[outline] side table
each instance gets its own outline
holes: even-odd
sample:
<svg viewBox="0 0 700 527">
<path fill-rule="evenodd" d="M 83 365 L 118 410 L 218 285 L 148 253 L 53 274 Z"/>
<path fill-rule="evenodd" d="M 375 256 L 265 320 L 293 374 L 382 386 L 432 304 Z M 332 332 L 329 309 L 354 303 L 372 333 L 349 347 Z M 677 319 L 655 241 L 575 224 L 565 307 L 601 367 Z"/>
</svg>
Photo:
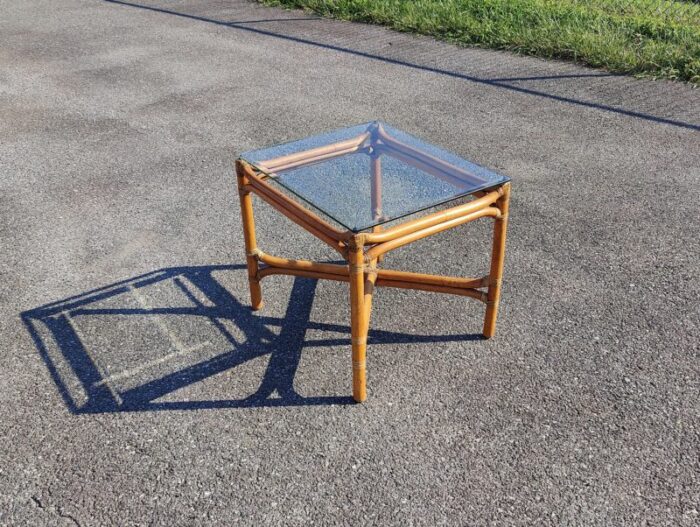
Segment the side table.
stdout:
<svg viewBox="0 0 700 527">
<path fill-rule="evenodd" d="M 486 304 L 483 332 L 485 338 L 494 336 L 503 272 L 510 189 L 509 178 L 477 165 L 380 122 L 371 122 L 325 134 L 242 154 L 236 162 L 252 307 L 255 311 L 262 307 L 261 280 L 268 275 L 282 274 L 349 282 L 351 315 L 353 398 L 360 403 L 366 399 L 366 347 L 373 293 L 377 287 L 393 287 L 453 294 L 473 298 Z M 481 278 L 452 277 L 383 269 L 378 265 L 386 253 L 421 239 L 486 216 L 494 219 L 490 271 Z M 339 253 L 348 264 L 335 264 L 277 257 L 262 252 L 257 246 L 251 194 L 257 195 L 275 209 Z M 455 206 L 405 221 L 405 217 L 460 199 Z"/>
</svg>

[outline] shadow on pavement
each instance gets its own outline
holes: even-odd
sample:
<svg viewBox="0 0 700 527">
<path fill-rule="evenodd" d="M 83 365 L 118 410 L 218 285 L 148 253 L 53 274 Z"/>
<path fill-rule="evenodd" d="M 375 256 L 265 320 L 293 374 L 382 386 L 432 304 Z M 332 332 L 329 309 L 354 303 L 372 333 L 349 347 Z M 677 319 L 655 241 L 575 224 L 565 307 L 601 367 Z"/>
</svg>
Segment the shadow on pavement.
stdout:
<svg viewBox="0 0 700 527">
<path fill-rule="evenodd" d="M 618 114 L 653 122 L 694 130 L 700 131 L 700 125 L 685 122 L 678 120 L 660 117 L 645 113 L 546 92 L 540 89 L 527 88 L 510 82 L 593 77 L 602 77 L 621 76 L 617 74 L 596 73 L 590 74 L 516 78 L 484 78 L 396 59 L 341 46 L 329 44 L 308 39 L 279 33 L 246 25 L 273 20 L 233 21 L 219 20 L 182 12 L 120 0 L 102 0 L 108 3 L 146 10 L 227 27 L 266 36 L 304 44 L 384 62 L 391 64 L 451 77 L 471 82 L 574 105 Z M 285 21 L 316 20 L 318 17 L 284 19 Z"/>
<path fill-rule="evenodd" d="M 310 318 L 317 280 L 295 277 L 285 316 L 278 318 L 257 315 L 232 295 L 222 282 L 231 277 L 230 271 L 245 271 L 245 265 L 210 266 L 165 268 L 25 312 L 21 316 L 70 411 L 75 414 L 132 411 L 185 410 L 250 407 L 349 404 L 353 402 L 350 396 L 301 396 L 295 391 L 294 380 L 304 347 L 347 346 L 348 363 L 339 365 L 339 371 L 349 372 L 349 326 L 312 322 Z M 258 388 L 252 394 L 235 399 L 172 400 L 172 393 L 267 355 L 269 359 Z M 369 344 L 479 340 L 482 335 L 412 335 L 382 331 L 370 331 Z M 341 333 L 341 338 L 306 340 L 306 332 L 311 330 Z"/>
</svg>

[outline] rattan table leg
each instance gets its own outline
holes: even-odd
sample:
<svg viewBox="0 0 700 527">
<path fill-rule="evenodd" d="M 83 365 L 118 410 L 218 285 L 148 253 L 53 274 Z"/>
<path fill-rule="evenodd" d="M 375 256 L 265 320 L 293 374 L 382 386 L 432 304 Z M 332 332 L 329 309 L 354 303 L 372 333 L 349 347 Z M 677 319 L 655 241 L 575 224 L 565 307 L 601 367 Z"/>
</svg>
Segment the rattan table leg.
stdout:
<svg viewBox="0 0 700 527">
<path fill-rule="evenodd" d="M 510 183 L 506 183 L 503 187 L 503 194 L 494 205 L 501 211 L 501 216 L 495 220 L 494 224 L 492 252 L 488 286 L 486 310 L 483 329 L 483 333 L 484 337 L 489 338 L 493 337 L 495 333 L 500 296 L 505 254 L 506 234 L 507 229 L 510 189 Z"/>
<path fill-rule="evenodd" d="M 370 157 L 371 159 L 371 199 L 372 215 L 373 221 L 380 221 L 383 215 L 382 206 L 382 189 L 383 185 L 382 181 L 381 160 L 381 153 L 374 152 Z M 382 231 L 381 225 L 377 225 L 372 228 L 372 232 L 377 233 Z M 382 262 L 384 258 L 384 255 L 380 255 L 377 259 L 378 264 Z"/>
<path fill-rule="evenodd" d="M 365 308 L 365 288 L 364 257 L 362 243 L 358 243 L 357 238 L 352 238 L 348 254 L 349 262 L 350 297 L 351 311 L 351 329 L 353 388 L 353 397 L 356 402 L 363 402 L 366 398 L 366 345 L 368 330 L 367 318 L 369 314 Z"/>
<path fill-rule="evenodd" d="M 244 239 L 246 252 L 246 258 L 251 298 L 251 305 L 253 310 L 258 310 L 263 306 L 262 293 L 258 273 L 259 267 L 255 252 L 257 249 L 251 192 L 245 187 L 248 183 L 246 175 L 240 162 L 237 162 L 236 167 L 239 193 L 243 226 Z"/>
</svg>

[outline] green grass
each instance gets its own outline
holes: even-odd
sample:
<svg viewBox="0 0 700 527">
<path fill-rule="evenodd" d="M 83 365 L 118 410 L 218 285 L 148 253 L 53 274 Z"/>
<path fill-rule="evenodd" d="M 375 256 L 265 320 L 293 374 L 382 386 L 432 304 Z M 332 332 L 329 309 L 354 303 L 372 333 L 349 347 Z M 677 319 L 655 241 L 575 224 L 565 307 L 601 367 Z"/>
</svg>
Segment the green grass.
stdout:
<svg viewBox="0 0 700 527">
<path fill-rule="evenodd" d="M 648 0 L 260 0 L 265 4 L 307 9 L 324 16 L 385 25 L 397 30 L 429 35 L 456 43 L 508 50 L 541 57 L 565 59 L 617 72 L 700 83 L 700 4 L 692 1 Z"/>
</svg>

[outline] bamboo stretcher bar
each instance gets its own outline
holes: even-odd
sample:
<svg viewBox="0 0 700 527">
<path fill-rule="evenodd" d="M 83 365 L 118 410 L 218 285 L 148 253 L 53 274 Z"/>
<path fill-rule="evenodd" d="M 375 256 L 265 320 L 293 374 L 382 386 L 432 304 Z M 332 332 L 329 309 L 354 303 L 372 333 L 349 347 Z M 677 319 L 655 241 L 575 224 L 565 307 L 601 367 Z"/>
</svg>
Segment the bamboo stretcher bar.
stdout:
<svg viewBox="0 0 700 527">
<path fill-rule="evenodd" d="M 366 132 L 360 136 L 335 143 L 296 153 L 278 157 L 258 163 L 262 168 L 272 171 L 278 170 L 280 166 L 288 165 L 288 164 L 311 159 L 322 155 L 331 154 L 344 150 L 355 147 L 359 149 L 364 142 L 371 136 Z"/>
<path fill-rule="evenodd" d="M 377 136 L 383 143 L 412 157 L 414 157 L 440 168 L 450 173 L 458 174 L 464 177 L 467 182 L 474 184 L 483 184 L 487 182 L 482 178 L 466 171 L 447 162 L 431 155 L 417 150 L 390 136 L 384 130 L 380 125 L 377 129 Z"/>
<path fill-rule="evenodd" d="M 383 269 L 367 270 L 368 279 L 372 284 L 378 279 L 385 281 L 397 281 L 462 288 L 475 288 L 488 286 L 489 276 L 478 278 L 453 277 Z M 338 275 L 347 277 L 349 273 L 348 265 L 322 263 L 306 260 L 289 259 L 270 255 L 258 250 L 254 254 L 257 259 L 268 266 L 281 269 L 288 269 Z"/>
<path fill-rule="evenodd" d="M 439 211 L 434 213 L 383 231 L 380 233 L 367 233 L 365 236 L 365 242 L 369 244 L 383 243 L 399 237 L 407 235 L 425 228 L 431 227 L 438 224 L 455 218 L 462 217 L 468 214 L 488 207 L 497 201 L 502 196 L 502 191 L 500 188 L 489 193 L 482 197 L 464 204 L 445 211 Z"/>
<path fill-rule="evenodd" d="M 408 289 L 421 290 L 431 292 L 437 292 L 469 297 L 486 302 L 487 293 L 475 289 L 443 286 L 413 282 L 408 282 L 393 280 L 385 280 L 378 278 L 375 284 L 379 287 L 390 287 Z"/>
<path fill-rule="evenodd" d="M 444 222 L 398 237 L 377 245 L 371 248 L 365 253 L 365 257 L 368 261 L 390 251 L 423 238 L 483 217 L 490 216 L 498 218 L 502 213 L 497 207 L 486 207 L 466 215 Z"/>
<path fill-rule="evenodd" d="M 271 275 L 286 275 L 299 276 L 308 278 L 332 280 L 347 282 L 349 281 L 349 276 L 327 273 L 322 273 L 315 271 L 304 270 L 300 269 L 275 267 L 264 267 L 258 271 L 257 276 L 259 280 Z"/>
<path fill-rule="evenodd" d="M 375 274 L 376 278 L 373 285 L 377 287 L 389 287 L 407 289 L 412 289 L 465 296 L 486 302 L 487 293 L 471 288 L 443 286 L 433 284 L 382 279 Z M 345 282 L 349 282 L 349 276 L 288 268 L 266 267 L 258 270 L 257 277 L 259 280 L 272 275 L 288 275 L 319 279 L 324 279 Z M 363 313 L 363 322 L 365 319 L 368 326 L 371 307 L 371 303 L 372 293 L 365 292 L 362 309 Z M 370 280 L 366 280 L 366 284 Z"/>
<path fill-rule="evenodd" d="M 389 270 L 371 270 L 366 272 L 363 307 L 365 318 L 369 321 L 373 291 L 374 287 L 392 287 L 408 289 L 412 288 L 426 291 L 439 292 L 471 297 L 484 301 L 486 293 L 476 290 L 477 286 L 482 288 L 489 277 L 479 279 L 469 278 L 447 277 Z M 295 265 L 274 265 L 260 269 L 257 274 L 258 279 L 273 275 L 289 275 L 349 282 L 349 271 L 347 267 L 333 264 L 323 264 L 304 260 L 300 261 L 290 260 L 264 255 L 265 259 L 258 257 L 260 261 L 276 261 L 295 262 Z M 326 271 L 330 267 L 330 272 Z"/>
<path fill-rule="evenodd" d="M 369 281 L 373 284 L 378 278 L 384 282 L 394 281 L 459 288 L 475 288 L 488 286 L 489 277 L 473 278 L 453 277 L 383 269 L 374 269 L 366 272 Z M 261 262 L 267 265 L 266 269 L 272 267 L 282 270 L 286 269 L 304 271 L 315 273 L 339 275 L 346 278 L 350 272 L 347 265 L 321 263 L 308 260 L 299 260 L 283 258 L 269 255 L 259 250 L 255 252 L 255 257 Z"/>
<path fill-rule="evenodd" d="M 377 271 L 378 277 L 382 282 L 395 281 L 420 284 L 443 286 L 458 288 L 472 288 L 485 287 L 488 283 L 488 276 L 481 278 L 472 278 L 452 277 L 409 272 L 381 269 Z"/>
<path fill-rule="evenodd" d="M 258 260 L 272 267 L 287 269 L 294 269 L 317 272 L 328 274 L 335 274 L 343 276 L 347 276 L 349 272 L 347 265 L 321 263 L 307 260 L 300 260 L 283 258 L 270 255 L 257 251 L 256 255 Z"/>
</svg>

